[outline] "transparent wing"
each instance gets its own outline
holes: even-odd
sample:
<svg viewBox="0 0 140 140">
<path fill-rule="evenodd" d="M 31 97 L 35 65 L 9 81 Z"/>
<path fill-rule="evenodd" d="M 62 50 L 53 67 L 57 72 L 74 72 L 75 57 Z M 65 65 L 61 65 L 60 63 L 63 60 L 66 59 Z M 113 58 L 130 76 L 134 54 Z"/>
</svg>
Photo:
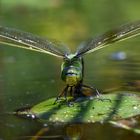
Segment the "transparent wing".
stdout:
<svg viewBox="0 0 140 140">
<path fill-rule="evenodd" d="M 82 55 L 88 53 L 90 53 L 97 50 L 107 46 L 108 45 L 118 41 L 120 41 L 136 36 L 140 34 L 140 21 L 135 22 L 131 23 L 130 23 L 113 30 L 107 32 L 102 35 L 92 39 L 85 43 L 81 44 L 77 50 L 76 54 L 77 56 Z"/>
<path fill-rule="evenodd" d="M 7 44 L 21 48 L 30 49 L 28 50 L 38 51 L 44 53 L 49 53 L 47 54 L 53 55 L 59 57 L 64 57 L 70 53 L 69 49 L 62 43 L 56 41 L 48 40 L 32 34 L 30 33 L 24 32 L 14 29 L 6 27 L 1 27 L 0 25 L 0 43 Z"/>
</svg>

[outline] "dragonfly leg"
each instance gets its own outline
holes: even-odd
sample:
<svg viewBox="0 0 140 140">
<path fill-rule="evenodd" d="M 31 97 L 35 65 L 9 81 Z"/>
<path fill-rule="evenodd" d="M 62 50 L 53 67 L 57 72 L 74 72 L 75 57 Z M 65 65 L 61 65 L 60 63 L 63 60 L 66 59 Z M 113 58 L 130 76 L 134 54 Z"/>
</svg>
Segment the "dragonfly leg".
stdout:
<svg viewBox="0 0 140 140">
<path fill-rule="evenodd" d="M 82 90 L 81 89 L 82 87 L 81 83 L 79 84 L 78 85 L 74 87 L 73 93 L 72 97 L 73 95 L 74 99 L 78 98 L 79 97 L 83 97 L 84 95 L 82 94 Z"/>
<path fill-rule="evenodd" d="M 60 100 L 60 98 L 64 96 L 67 101 L 67 94 L 69 86 L 66 86 L 61 93 L 57 96 L 55 101 L 54 104 L 59 100 Z"/>
<path fill-rule="evenodd" d="M 65 89 L 64 90 L 64 94 L 63 95 L 66 101 L 67 101 L 67 93 L 69 92 L 72 97 L 72 87 L 67 85 Z"/>
<path fill-rule="evenodd" d="M 69 86 L 68 88 L 68 92 L 69 92 L 71 97 L 74 97 L 72 99 L 68 100 L 66 98 L 67 105 L 70 107 L 74 106 L 75 96 L 74 98 L 75 94 L 75 86 Z"/>
<path fill-rule="evenodd" d="M 96 91 L 96 96 L 98 100 L 105 101 L 105 100 L 111 102 L 111 100 L 106 98 L 103 98 L 102 95 L 98 90 L 99 89 L 94 88 L 90 86 L 84 85 L 82 83 L 82 87 L 85 87 L 91 89 L 93 92 L 92 93 L 93 95 L 94 91 Z M 91 96 L 93 96 L 92 94 Z"/>
<path fill-rule="evenodd" d="M 72 86 L 68 87 L 71 88 L 69 90 L 70 96 L 73 96 L 73 87 Z"/>
</svg>

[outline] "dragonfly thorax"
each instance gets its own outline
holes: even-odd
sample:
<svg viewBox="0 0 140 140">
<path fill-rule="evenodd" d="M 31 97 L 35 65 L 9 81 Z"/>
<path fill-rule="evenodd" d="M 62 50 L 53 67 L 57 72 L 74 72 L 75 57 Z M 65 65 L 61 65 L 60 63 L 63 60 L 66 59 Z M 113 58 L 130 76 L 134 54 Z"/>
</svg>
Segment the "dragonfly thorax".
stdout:
<svg viewBox="0 0 140 140">
<path fill-rule="evenodd" d="M 62 80 L 66 82 L 66 84 L 70 86 L 74 86 L 77 85 L 81 80 L 82 82 L 83 74 L 83 67 L 82 58 L 78 57 L 75 57 L 71 59 L 64 59 L 64 62 L 62 63 L 61 70 L 61 76 Z"/>
</svg>

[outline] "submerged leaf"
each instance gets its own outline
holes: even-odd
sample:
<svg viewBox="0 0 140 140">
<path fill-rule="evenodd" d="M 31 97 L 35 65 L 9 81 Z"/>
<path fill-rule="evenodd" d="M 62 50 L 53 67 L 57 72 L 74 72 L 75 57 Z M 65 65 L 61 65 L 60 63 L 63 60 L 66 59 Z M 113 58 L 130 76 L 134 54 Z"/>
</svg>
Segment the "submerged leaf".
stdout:
<svg viewBox="0 0 140 140">
<path fill-rule="evenodd" d="M 63 123 L 82 122 L 87 123 L 92 122 L 102 122 L 115 121 L 133 117 L 140 114 L 140 98 L 139 96 L 135 94 L 131 94 L 127 92 L 119 92 L 121 93 L 103 95 L 99 98 L 95 97 L 93 99 L 85 98 L 81 98 L 75 102 L 74 102 L 73 106 L 70 107 L 64 100 L 58 103 L 54 104 L 55 97 L 42 102 L 30 108 L 31 109 L 19 110 L 17 111 L 17 115 L 27 117 L 34 118 L 32 119 L 36 118 L 40 121 L 50 123 Z"/>
</svg>

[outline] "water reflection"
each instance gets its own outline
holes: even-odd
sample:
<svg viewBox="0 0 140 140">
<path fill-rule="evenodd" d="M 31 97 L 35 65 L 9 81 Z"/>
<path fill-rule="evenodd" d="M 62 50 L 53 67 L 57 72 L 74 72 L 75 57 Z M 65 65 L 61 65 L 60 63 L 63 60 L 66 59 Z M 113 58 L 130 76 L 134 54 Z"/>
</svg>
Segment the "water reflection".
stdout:
<svg viewBox="0 0 140 140">
<path fill-rule="evenodd" d="M 43 127 L 39 129 L 35 132 L 32 133 L 35 135 L 29 135 L 17 137 L 19 138 L 17 139 L 26 140 L 28 139 L 33 140 L 51 139 L 56 140 L 89 140 L 96 139 L 103 140 L 101 139 L 109 140 L 113 140 L 111 139 L 118 140 L 118 138 L 121 138 L 121 134 L 123 133 L 125 137 L 129 137 L 133 138 L 134 136 L 134 135 L 129 133 L 128 132 L 116 127 L 113 127 L 113 128 L 108 124 L 101 125 L 100 123 L 96 123 L 94 124 L 80 124 L 66 125 L 62 126 L 48 127 Z M 135 138 L 139 139 L 139 136 L 135 136 Z"/>
</svg>

